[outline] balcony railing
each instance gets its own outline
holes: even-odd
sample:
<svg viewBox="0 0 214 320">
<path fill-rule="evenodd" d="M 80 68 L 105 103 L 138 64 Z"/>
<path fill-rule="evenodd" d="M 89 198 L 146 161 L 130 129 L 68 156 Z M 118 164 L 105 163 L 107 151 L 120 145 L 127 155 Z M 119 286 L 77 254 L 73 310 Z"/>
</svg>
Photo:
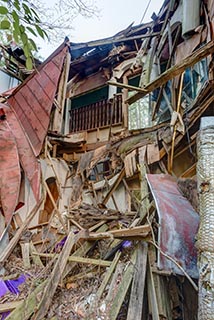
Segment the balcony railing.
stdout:
<svg viewBox="0 0 214 320">
<path fill-rule="evenodd" d="M 99 128 L 112 125 L 121 124 L 122 122 L 122 95 L 115 95 L 113 100 L 111 101 L 107 99 L 82 107 L 75 109 L 70 110 L 70 132 L 75 132 Z"/>
</svg>

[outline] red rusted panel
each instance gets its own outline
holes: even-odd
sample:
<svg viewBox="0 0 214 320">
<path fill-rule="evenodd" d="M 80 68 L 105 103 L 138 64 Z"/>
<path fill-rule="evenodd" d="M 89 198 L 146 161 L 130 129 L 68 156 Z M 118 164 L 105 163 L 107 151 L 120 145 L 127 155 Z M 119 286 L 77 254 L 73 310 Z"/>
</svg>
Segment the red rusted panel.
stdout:
<svg viewBox="0 0 214 320">
<path fill-rule="evenodd" d="M 28 86 L 28 84 L 26 84 L 28 88 L 28 94 L 24 97 L 27 99 L 29 99 L 29 103 L 31 103 L 32 99 L 36 96 L 36 99 L 34 99 L 35 109 L 39 111 L 43 117 L 44 118 L 48 118 L 48 124 L 49 122 L 50 108 L 48 108 L 46 109 L 45 101 L 46 103 L 48 99 L 50 100 L 49 103 L 53 103 L 47 95 L 43 95 L 42 92 L 44 92 L 43 88 L 40 85 L 36 80 L 32 79 L 31 87 Z M 33 88 L 32 86 L 33 84 Z M 45 107 L 42 107 L 43 106 Z"/>
<path fill-rule="evenodd" d="M 40 189 L 40 164 L 34 154 L 32 150 L 31 145 L 29 141 L 27 136 L 26 136 L 22 127 L 20 124 L 19 120 L 16 115 L 12 110 L 5 110 L 6 116 L 11 129 L 13 134 L 14 135 L 18 150 L 19 158 L 24 171 L 29 181 L 34 194 L 36 200 L 38 201 L 39 199 L 40 193 L 39 195 Z"/>
<path fill-rule="evenodd" d="M 0 96 L 5 97 L 7 97 L 11 95 L 17 87 L 18 86 L 15 87 L 3 92 L 4 93 L 0 93 Z"/>
<path fill-rule="evenodd" d="M 57 90 L 60 77 L 62 70 L 64 60 L 67 53 L 67 46 L 63 45 L 37 70 L 29 77 L 25 80 L 23 84 L 16 89 L 8 100 L 8 104 L 13 108 L 17 115 L 25 132 L 29 139 L 35 156 L 38 156 L 41 151 L 44 139 L 47 133 L 50 118 L 49 117 Z M 43 112 L 40 112 L 42 108 Z"/>
<path fill-rule="evenodd" d="M 197 261 L 197 254 L 195 246 L 195 238 L 199 223 L 199 217 L 187 199 L 182 196 L 178 190 L 176 181 L 172 176 L 163 174 L 148 174 L 147 179 L 156 204 L 159 220 L 159 230 L 158 239 L 161 250 L 178 262 L 189 275 L 194 278 L 198 278 Z M 183 275 L 182 271 L 171 261 L 163 256 L 159 251 L 158 253 L 158 268 L 166 270 L 170 270 L 175 273 Z"/>
<path fill-rule="evenodd" d="M 6 120 L 0 120 L 0 139 L 1 143 L 0 152 L 0 199 L 6 221 L 9 222 L 12 214 L 15 210 L 18 200 L 19 191 L 21 178 L 19 160 L 17 148 L 15 140 L 8 123 Z"/>
</svg>

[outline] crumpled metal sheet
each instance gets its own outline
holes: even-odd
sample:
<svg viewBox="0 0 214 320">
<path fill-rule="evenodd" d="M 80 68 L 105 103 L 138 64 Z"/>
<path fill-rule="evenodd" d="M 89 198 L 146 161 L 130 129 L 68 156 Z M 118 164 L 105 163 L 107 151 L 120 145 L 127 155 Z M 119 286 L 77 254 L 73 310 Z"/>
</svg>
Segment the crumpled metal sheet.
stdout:
<svg viewBox="0 0 214 320">
<path fill-rule="evenodd" d="M 165 174 L 147 174 L 147 180 L 156 204 L 159 221 L 158 243 L 162 251 L 172 258 L 193 278 L 198 278 L 197 261 L 197 252 L 195 246 L 195 237 L 197 233 L 199 222 L 199 216 L 195 211 L 187 199 L 183 197 L 178 190 L 176 180 L 172 176 Z M 177 267 L 175 263 L 165 257 L 158 250 L 158 268 L 163 270 L 170 271 L 183 276 L 181 269 Z"/>
<path fill-rule="evenodd" d="M 29 181 L 37 202 L 40 196 L 40 164 L 36 157 L 40 154 L 50 121 L 50 116 L 64 62 L 68 49 L 67 45 L 64 44 L 57 49 L 55 53 L 40 66 L 39 70 L 37 70 L 30 76 L 19 86 L 7 93 L 11 95 L 5 104 L 1 105 L 4 109 L 6 120 L 9 125 L 7 131 L 1 131 L 0 170 L 0 197 L 6 219 L 8 222 L 16 207 L 19 193 L 20 181 L 20 169 L 19 160 Z"/>
<path fill-rule="evenodd" d="M 1 142 L 0 151 L 0 200 L 6 221 L 9 222 L 18 202 L 19 191 L 21 179 L 19 160 L 18 152 L 16 142 L 12 133 L 10 126 L 6 120 L 0 120 L 0 144 Z"/>
<path fill-rule="evenodd" d="M 19 158 L 20 162 L 29 181 L 36 201 L 39 201 L 40 195 L 40 186 L 41 168 L 40 164 L 34 154 L 30 143 L 14 111 L 10 110 L 5 110 L 6 116 L 11 129 L 13 135 L 17 145 Z"/>
<path fill-rule="evenodd" d="M 36 70 L 25 81 L 12 92 L 12 94 L 7 101 L 16 114 L 31 144 L 35 156 L 39 155 L 41 151 L 45 137 L 46 136 L 50 120 L 50 115 L 56 93 L 58 88 L 58 84 L 62 71 L 63 65 L 68 49 L 67 45 L 63 44 L 57 51 Z"/>
</svg>

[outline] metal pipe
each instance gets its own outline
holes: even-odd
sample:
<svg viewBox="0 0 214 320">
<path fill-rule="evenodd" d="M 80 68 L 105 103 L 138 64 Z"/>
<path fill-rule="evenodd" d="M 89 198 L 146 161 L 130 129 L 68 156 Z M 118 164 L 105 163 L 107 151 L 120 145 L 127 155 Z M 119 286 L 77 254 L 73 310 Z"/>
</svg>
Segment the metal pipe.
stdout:
<svg viewBox="0 0 214 320">
<path fill-rule="evenodd" d="M 198 257 L 199 279 L 199 297 L 198 320 L 214 320 L 214 117 L 205 117 L 201 119 L 200 130 L 197 139 L 197 150 L 198 154 L 197 173 L 198 185 L 199 201 L 200 223 L 197 239 Z"/>
</svg>

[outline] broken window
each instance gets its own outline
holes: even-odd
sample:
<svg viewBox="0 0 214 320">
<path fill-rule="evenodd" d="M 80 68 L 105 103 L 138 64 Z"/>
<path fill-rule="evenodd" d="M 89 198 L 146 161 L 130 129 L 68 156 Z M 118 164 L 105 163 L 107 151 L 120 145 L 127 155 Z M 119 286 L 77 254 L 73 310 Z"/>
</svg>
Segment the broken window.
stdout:
<svg viewBox="0 0 214 320">
<path fill-rule="evenodd" d="M 109 164 L 109 159 L 105 159 L 105 160 L 98 162 L 94 168 L 93 168 L 89 177 L 89 180 L 94 181 L 100 181 L 104 179 L 106 177 L 110 176 L 112 172 L 111 171 L 110 162 Z"/>
<path fill-rule="evenodd" d="M 208 79 L 208 74 L 207 69 L 208 71 L 207 64 L 207 60 L 203 59 L 190 68 L 187 68 L 184 75 L 183 89 L 182 96 L 182 103 L 184 107 L 188 107 L 195 98 L 196 98 L 200 91 L 203 85 Z"/>
<path fill-rule="evenodd" d="M 135 102 L 129 106 L 129 130 L 140 129 L 146 128 L 162 122 L 167 121 L 171 118 L 171 113 L 176 110 L 176 106 L 173 106 L 172 97 L 174 93 L 175 97 L 177 89 L 175 82 L 170 80 L 161 88 L 156 89 L 151 93 Z M 187 108 L 191 105 L 192 101 L 196 98 L 205 82 L 208 80 L 207 64 L 207 60 L 203 59 L 191 67 L 186 69 L 184 74 L 182 92 L 182 96 L 181 103 L 183 108 Z M 130 96 L 137 92 L 133 91 L 130 92 Z"/>
<path fill-rule="evenodd" d="M 152 122 L 151 117 L 152 119 L 150 104 L 151 97 L 149 94 L 141 99 L 137 100 L 136 102 L 129 106 L 129 130 L 137 129 L 152 126 Z"/>
</svg>

